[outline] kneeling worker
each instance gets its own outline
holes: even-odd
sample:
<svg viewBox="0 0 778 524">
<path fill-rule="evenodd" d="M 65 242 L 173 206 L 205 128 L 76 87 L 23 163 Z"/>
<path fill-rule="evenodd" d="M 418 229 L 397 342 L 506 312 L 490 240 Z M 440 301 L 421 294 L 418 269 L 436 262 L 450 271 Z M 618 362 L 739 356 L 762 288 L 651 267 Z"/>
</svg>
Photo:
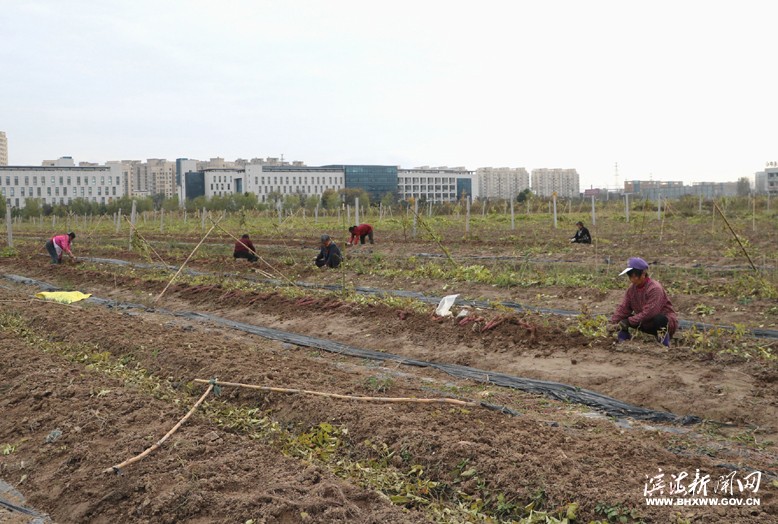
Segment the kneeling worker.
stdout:
<svg viewBox="0 0 778 524">
<path fill-rule="evenodd" d="M 570 241 L 571 243 L 575 243 L 592 244 L 592 239 L 589 230 L 584 226 L 583 222 L 579 221 L 576 225 L 578 229 L 575 234 Z"/>
<path fill-rule="evenodd" d="M 371 225 L 367 224 L 361 224 L 361 225 L 349 227 L 349 233 L 352 235 L 347 245 L 356 245 L 357 239 L 358 237 L 361 244 L 365 244 L 366 236 L 369 240 L 370 244 L 374 244 L 373 229 Z"/>
<path fill-rule="evenodd" d="M 626 293 L 621 303 L 611 317 L 610 331 L 618 331 L 618 342 L 632 339 L 629 329 L 634 328 L 646 333 L 654 335 L 663 345 L 670 347 L 670 341 L 678 326 L 678 319 L 671 302 L 661 284 L 649 278 L 647 262 L 641 258 L 633 257 L 628 260 L 628 266 L 619 276 L 626 274 L 631 284 Z"/>
<path fill-rule="evenodd" d="M 321 237 L 321 249 L 315 261 L 316 266 L 320 268 L 324 267 L 331 268 L 337 268 L 342 260 L 342 255 L 340 250 L 336 244 L 331 239 L 329 235 L 323 234 Z"/>
<path fill-rule="evenodd" d="M 256 254 L 256 250 L 250 239 L 248 234 L 244 234 L 239 241 L 235 243 L 233 256 L 235 259 L 244 258 L 253 263 L 259 260 Z"/>
</svg>

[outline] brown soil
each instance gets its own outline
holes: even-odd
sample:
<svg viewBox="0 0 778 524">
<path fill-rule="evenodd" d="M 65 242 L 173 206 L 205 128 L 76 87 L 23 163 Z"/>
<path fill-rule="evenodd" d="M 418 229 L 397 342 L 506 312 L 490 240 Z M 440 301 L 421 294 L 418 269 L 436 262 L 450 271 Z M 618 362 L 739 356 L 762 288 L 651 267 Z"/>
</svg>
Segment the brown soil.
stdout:
<svg viewBox="0 0 778 524">
<path fill-rule="evenodd" d="M 567 333 L 569 319 L 478 310 L 465 325 L 419 313 L 345 301 L 336 295 L 290 298 L 278 292 L 225 291 L 218 286 L 172 285 L 160 305 L 171 311 L 206 311 L 234 320 L 324 338 L 416 359 L 462 364 L 493 372 L 556 381 L 594 390 L 637 405 L 732 424 L 722 429 L 709 424 L 661 431 L 633 421 L 631 430 L 579 407 L 492 386 L 479 386 L 426 369 L 370 362 L 274 342 L 226 328 L 184 320 L 153 309 L 121 311 L 88 304 L 66 306 L 29 300 L 33 288 L 2 282 L 0 312 L 21 317 L 28 332 L 1 325 L 0 353 L 3 357 L 0 444 L 16 444 L 15 451 L 0 457 L 0 477 L 23 492 L 29 505 L 61 522 L 384 522 L 427 522 L 431 516 L 420 507 L 393 505 L 385 495 L 346 476 L 342 479 L 326 461 L 310 462 L 282 453 L 282 449 L 243 430 L 221 428 L 207 409 L 197 412 L 160 450 L 116 476 L 101 471 L 144 450 L 169 430 L 204 390 L 189 383 L 196 377 L 345 394 L 402 397 L 456 396 L 504 405 L 523 413 L 517 418 L 482 409 L 459 410 L 435 405 L 362 403 L 303 396 L 228 390 L 210 405 L 257 408 L 294 435 L 327 421 L 347 430 L 347 455 L 354 460 L 376 459 L 376 442 L 395 452 L 390 466 L 404 472 L 419 464 L 427 478 L 459 487 L 466 493 L 479 493 L 478 479 L 524 505 L 534 500 L 549 511 L 578 501 L 580 522 L 605 517 L 595 511 L 598 504 L 636 508 L 645 522 L 673 522 L 676 514 L 696 522 L 774 522 L 778 517 L 775 486 L 770 484 L 778 467 L 778 371 L 774 365 L 676 348 L 668 350 L 645 340 L 619 346 Z M 731 471 L 721 465 L 765 471 L 759 507 L 658 508 L 646 506 L 642 496 L 647 474 L 700 470 L 716 478 Z M 165 283 L 68 265 L 51 267 L 42 256 L 0 260 L 0 271 L 22 275 L 107 298 L 150 305 Z M 62 352 L 45 350 L 52 344 L 130 364 L 168 384 L 186 401 L 181 402 L 96 369 L 89 357 L 66 359 Z M 580 301 L 573 290 L 544 290 L 556 307 L 566 308 Z M 196 268 L 249 272 L 226 258 Z M 610 293 L 586 299 L 608 309 L 616 301 Z M 457 467 L 463 463 L 479 472 L 470 480 L 459 478 Z M 337 283 L 336 273 L 310 275 L 313 281 Z M 462 287 L 477 297 L 489 297 L 482 286 Z M 403 287 L 442 295 L 418 282 Z M 390 288 L 387 282 L 364 280 L 356 284 Z M 44 443 L 55 428 L 63 433 L 55 442 Z"/>
</svg>

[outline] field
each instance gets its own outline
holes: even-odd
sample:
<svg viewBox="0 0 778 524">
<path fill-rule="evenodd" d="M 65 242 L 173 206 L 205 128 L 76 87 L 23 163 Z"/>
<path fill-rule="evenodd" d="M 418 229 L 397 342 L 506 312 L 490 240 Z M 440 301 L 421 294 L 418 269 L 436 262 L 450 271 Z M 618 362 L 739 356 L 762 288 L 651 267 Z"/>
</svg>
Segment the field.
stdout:
<svg viewBox="0 0 778 524">
<path fill-rule="evenodd" d="M 376 245 L 345 247 L 347 216 L 252 212 L 212 213 L 208 217 L 147 213 L 137 219 L 133 235 L 125 218 L 72 216 L 12 222 L 13 246 L 0 245 L 0 414 L 0 499 L 17 507 L 0 506 L 0 522 L 45 521 L 17 510 L 23 507 L 57 522 L 197 522 L 284 523 L 311 522 L 662 522 L 777 522 L 778 513 L 778 211 L 734 201 L 671 207 L 664 214 L 637 204 L 627 222 L 623 208 L 603 206 L 592 226 L 588 203 L 573 203 L 560 212 L 556 229 L 545 203 L 516 212 L 514 228 L 506 208 L 439 213 L 371 210 L 361 220 L 375 225 Z M 664 284 L 684 325 L 669 350 L 646 336 L 617 345 L 604 326 L 629 283 L 618 275 L 631 255 L 648 260 L 652 277 Z M 660 474 L 667 497 L 674 479 L 689 491 L 696 475 L 709 478 L 707 497 L 721 499 L 725 479 L 736 479 L 727 498 L 759 498 L 759 505 L 650 506 L 645 496 L 660 496 Z M 264 386 L 264 390 L 220 385 L 156 451 L 117 472 L 110 468 L 145 451 L 176 425 L 204 394 L 210 380 Z M 74 230 L 77 261 L 52 266 L 43 246 L 51 234 Z M 331 233 L 347 256 L 338 270 L 320 270 L 313 265 L 321 232 Z M 256 264 L 232 260 L 233 236 L 249 233 L 262 260 Z M 49 288 L 90 293 L 91 299 L 66 305 L 33 297 Z M 577 219 L 586 222 L 596 241 L 591 246 L 569 244 Z M 458 293 L 452 319 L 432 315 L 439 298 Z"/>
</svg>

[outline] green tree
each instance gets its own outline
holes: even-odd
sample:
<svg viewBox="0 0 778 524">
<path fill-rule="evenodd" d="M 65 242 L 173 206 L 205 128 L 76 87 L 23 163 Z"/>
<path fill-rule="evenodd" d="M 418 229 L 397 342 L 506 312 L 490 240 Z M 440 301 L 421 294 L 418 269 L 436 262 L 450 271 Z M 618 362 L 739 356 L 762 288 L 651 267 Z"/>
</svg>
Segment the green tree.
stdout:
<svg viewBox="0 0 778 524">
<path fill-rule="evenodd" d="M 518 202 L 524 202 L 529 199 L 531 199 L 532 194 L 530 189 L 526 187 L 526 189 L 522 191 L 517 195 L 516 200 Z"/>
<path fill-rule="evenodd" d="M 355 199 L 359 198 L 360 206 L 369 206 L 370 202 L 370 198 L 368 193 L 364 189 L 358 188 L 344 188 L 339 191 L 342 196 L 343 194 L 343 202 L 348 205 L 353 206 L 355 205 Z"/>
<path fill-rule="evenodd" d="M 340 206 L 341 202 L 340 196 L 336 190 L 330 189 L 326 189 L 322 194 L 321 200 L 323 207 L 329 210 L 333 210 L 338 208 Z"/>
<path fill-rule="evenodd" d="M 736 188 L 738 196 L 747 196 L 751 193 L 751 188 L 750 181 L 748 177 L 742 177 L 738 179 Z"/>
<path fill-rule="evenodd" d="M 397 195 L 391 192 L 387 192 L 382 196 L 381 200 L 381 204 L 385 207 L 391 207 L 395 205 L 397 201 Z"/>
<path fill-rule="evenodd" d="M 25 218 L 36 217 L 40 215 L 42 211 L 42 199 L 38 198 L 32 198 L 26 200 L 24 209 L 22 211 L 22 216 Z M 2 212 L 5 212 L 4 207 Z"/>
</svg>

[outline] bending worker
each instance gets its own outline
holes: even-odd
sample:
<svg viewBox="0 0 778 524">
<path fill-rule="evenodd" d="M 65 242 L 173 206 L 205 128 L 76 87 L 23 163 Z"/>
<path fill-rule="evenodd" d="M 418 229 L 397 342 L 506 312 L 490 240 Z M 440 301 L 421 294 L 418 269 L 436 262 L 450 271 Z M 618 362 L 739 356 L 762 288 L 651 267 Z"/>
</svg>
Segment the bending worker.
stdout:
<svg viewBox="0 0 778 524">
<path fill-rule="evenodd" d="M 573 243 L 592 244 L 592 239 L 589 230 L 584 226 L 583 222 L 579 221 L 576 224 L 577 228 L 578 228 L 575 234 L 571 239 L 570 242 Z"/>
<path fill-rule="evenodd" d="M 653 335 L 665 346 L 670 347 L 670 341 L 678 326 L 678 319 L 671 302 L 661 284 L 648 276 L 648 264 L 642 258 L 634 257 L 628 260 L 627 267 L 619 276 L 626 274 L 631 284 L 622 301 L 612 316 L 609 330 L 618 332 L 618 342 L 632 339 L 631 328 Z"/>
<path fill-rule="evenodd" d="M 58 264 L 62 262 L 62 258 L 63 252 L 68 254 L 74 262 L 77 258 L 72 254 L 71 245 L 76 236 L 74 232 L 68 232 L 70 233 L 55 236 L 48 240 L 45 245 L 46 249 L 51 257 L 52 264 Z"/>
<path fill-rule="evenodd" d="M 233 256 L 235 259 L 244 258 L 253 263 L 259 260 L 254 246 L 250 239 L 248 234 L 243 234 L 240 240 L 235 243 Z"/>
<path fill-rule="evenodd" d="M 321 237 L 321 249 L 315 261 L 316 266 L 320 268 L 324 267 L 327 268 L 337 268 L 342 260 L 342 255 L 340 250 L 336 244 L 331 239 L 329 235 L 323 234 Z"/>
<path fill-rule="evenodd" d="M 349 231 L 351 235 L 351 237 L 347 245 L 356 245 L 357 238 L 359 238 L 360 244 L 365 244 L 365 238 L 368 237 L 370 244 L 374 244 L 373 229 L 371 225 L 367 224 L 361 224 L 361 225 L 349 227 Z"/>
</svg>

